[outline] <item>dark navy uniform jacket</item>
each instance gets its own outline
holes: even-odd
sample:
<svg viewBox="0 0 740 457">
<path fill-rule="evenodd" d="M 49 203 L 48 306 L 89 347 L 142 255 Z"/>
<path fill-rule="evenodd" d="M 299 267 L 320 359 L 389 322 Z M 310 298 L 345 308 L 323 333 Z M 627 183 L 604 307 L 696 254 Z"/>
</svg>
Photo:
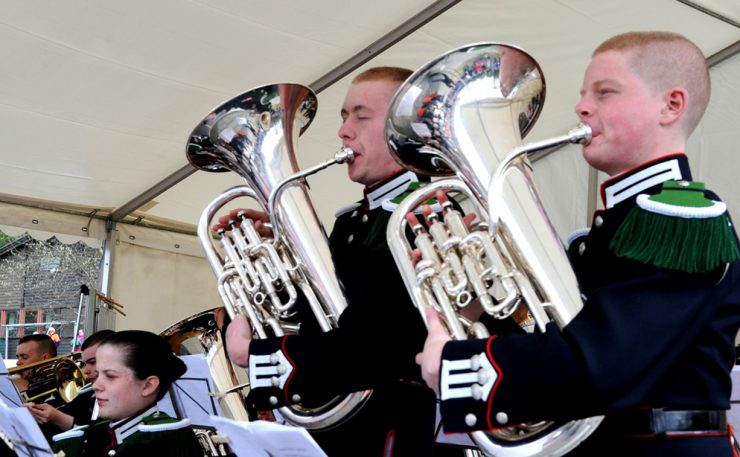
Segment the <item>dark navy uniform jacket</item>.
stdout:
<svg viewBox="0 0 740 457">
<path fill-rule="evenodd" d="M 532 420 L 566 420 L 606 414 L 606 419 L 596 434 L 575 452 L 582 455 L 730 455 L 729 439 L 721 438 L 715 448 L 695 447 L 695 442 L 708 443 L 706 438 L 643 439 L 624 442 L 610 432 L 609 419 L 611 413 L 646 407 L 685 410 L 728 410 L 731 390 L 730 372 L 735 361 L 734 340 L 740 326 L 740 265 L 736 262 L 707 274 L 691 274 L 665 270 L 615 255 L 609 248 L 609 243 L 639 194 L 657 194 L 665 180 L 691 180 L 686 155 L 674 154 L 646 164 L 609 180 L 601 186 L 605 209 L 595 213 L 590 233 L 572 242 L 569 253 L 584 299 L 584 308 L 561 332 L 551 323 L 544 334 L 502 335 L 488 339 L 447 343 L 443 352 L 443 360 L 465 360 L 476 354 L 484 353 L 491 367 L 491 381 L 481 400 L 474 400 L 471 396 L 443 399 L 441 406 L 445 430 L 453 432 L 492 429 Z M 652 447 L 660 440 L 660 446 L 674 446 L 678 448 Z M 446 381 L 443 375 L 440 388 L 444 390 Z"/>
<path fill-rule="evenodd" d="M 303 406 L 320 403 L 338 395 L 366 389 L 374 389 L 369 401 L 350 421 L 328 431 L 311 433 L 329 456 L 425 456 L 431 453 L 436 408 L 434 393 L 422 383 L 419 367 L 414 362 L 415 354 L 421 351 L 426 335 L 424 323 L 409 297 L 386 242 L 386 225 L 392 211 L 389 200 L 403 195 L 411 183 L 419 180 L 412 172 L 404 172 L 366 190 L 365 199 L 339 215 L 330 236 L 330 244 L 337 273 L 344 287 L 349 305 L 340 317 L 338 328 L 325 333 L 254 340 L 250 345 L 250 364 L 259 357 L 282 352 L 281 362 L 286 368 L 278 386 L 259 387 L 252 390 L 248 399 L 258 409 L 268 409 L 298 402 Z"/>
</svg>

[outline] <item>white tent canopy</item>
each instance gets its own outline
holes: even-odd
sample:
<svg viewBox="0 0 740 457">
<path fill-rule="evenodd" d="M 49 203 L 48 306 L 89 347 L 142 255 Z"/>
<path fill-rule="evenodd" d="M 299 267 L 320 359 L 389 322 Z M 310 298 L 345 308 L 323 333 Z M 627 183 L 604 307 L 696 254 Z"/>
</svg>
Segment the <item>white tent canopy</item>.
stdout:
<svg viewBox="0 0 740 457">
<path fill-rule="evenodd" d="M 283 81 L 307 84 L 319 93 L 319 111 L 312 125 L 298 142 L 298 161 L 304 169 L 329 157 L 338 149 L 339 108 L 352 75 L 372 65 L 397 65 L 414 69 L 450 49 L 474 42 L 493 41 L 515 44 L 532 54 L 543 68 L 548 91 L 544 111 L 528 139 L 537 140 L 565 132 L 577 122 L 573 109 L 592 48 L 611 35 L 630 30 L 669 30 L 684 34 L 700 46 L 712 65 L 714 99 L 688 150 L 698 180 L 704 180 L 728 202 L 731 213 L 740 218 L 740 199 L 734 174 L 737 160 L 731 151 L 740 141 L 738 102 L 740 98 L 740 4 L 735 0 L 676 1 L 670 0 L 596 2 L 588 0 L 424 0 L 359 2 L 334 0 L 278 1 L 190 0 L 70 2 L 3 0 L 0 18 L 0 174 L 0 229 L 66 235 L 105 242 L 107 268 L 100 288 L 126 307 L 127 316 L 118 320 L 115 327 L 159 330 L 195 312 L 219 305 L 212 275 L 192 234 L 200 212 L 213 197 L 241 180 L 236 175 L 193 172 L 183 152 L 190 131 L 216 105 L 255 86 Z M 562 234 L 587 224 L 588 205 L 595 195 L 592 178 L 576 147 L 565 148 L 535 165 L 543 196 Z M 335 210 L 359 198 L 361 188 L 349 182 L 340 166 L 309 179 L 318 211 L 329 228 Z"/>
</svg>

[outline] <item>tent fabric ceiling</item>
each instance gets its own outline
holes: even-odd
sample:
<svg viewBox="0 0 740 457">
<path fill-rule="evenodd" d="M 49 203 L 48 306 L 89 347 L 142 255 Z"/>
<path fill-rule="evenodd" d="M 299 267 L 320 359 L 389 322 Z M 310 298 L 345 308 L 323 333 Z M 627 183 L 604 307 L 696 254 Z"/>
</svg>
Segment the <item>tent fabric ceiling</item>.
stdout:
<svg viewBox="0 0 740 457">
<path fill-rule="evenodd" d="M 99 215 L 117 209 L 186 165 L 184 146 L 191 129 L 216 105 L 255 86 L 284 81 L 311 84 L 417 13 L 438 3 L 426 0 L 355 2 L 324 0 L 258 2 L 227 0 L 161 0 L 157 2 L 134 0 L 127 2 L 27 2 L 3 1 L 0 19 L 0 56 L 4 63 L 0 71 L 0 193 L 4 201 L 46 202 L 44 206 L 99 210 Z M 677 1 L 673 0 L 595 2 L 588 0 L 463 0 L 370 60 L 362 68 L 373 65 L 396 65 L 415 68 L 450 49 L 473 42 L 496 41 L 514 44 L 532 53 L 544 70 L 548 91 L 545 109 L 529 138 L 538 139 L 564 132 L 577 121 L 572 111 L 590 51 L 607 37 L 623 31 L 655 29 L 676 31 L 690 37 L 710 56 L 740 41 L 740 12 L 736 0 Z M 192 228 L 205 204 L 227 187 L 242 182 L 236 175 L 196 172 L 136 210 L 136 215 L 171 226 Z M 353 72 L 319 94 L 319 111 L 312 125 L 298 143 L 298 161 L 304 168 L 327 158 L 338 148 L 339 107 Z M 310 180 L 321 218 L 331 222 L 333 211 L 360 196 L 359 188 L 347 180 L 340 166 Z M 737 112 L 725 122 L 737 124 Z"/>
</svg>

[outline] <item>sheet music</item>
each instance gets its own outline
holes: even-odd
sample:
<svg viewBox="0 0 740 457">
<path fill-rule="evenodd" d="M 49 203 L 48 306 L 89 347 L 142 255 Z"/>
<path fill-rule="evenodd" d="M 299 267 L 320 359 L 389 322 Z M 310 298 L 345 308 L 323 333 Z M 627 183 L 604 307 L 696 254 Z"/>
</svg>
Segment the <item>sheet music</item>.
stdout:
<svg viewBox="0 0 740 457">
<path fill-rule="evenodd" d="M 34 457 L 41 456 L 46 457 L 53 454 L 40 428 L 33 418 L 28 410 L 24 407 L 9 407 L 3 404 L 0 408 L 0 431 L 3 435 L 3 438 L 12 448 L 19 457 Z"/>
<path fill-rule="evenodd" d="M 19 394 L 14 384 L 9 376 L 7 367 L 4 363 L 0 363 L 0 401 L 9 406 L 19 407 L 23 405 Z"/>
<path fill-rule="evenodd" d="M 158 408 L 172 417 L 185 417 L 190 418 L 192 424 L 214 426 L 211 421 L 211 416 L 218 416 L 222 415 L 221 407 L 216 399 L 209 394 L 215 390 L 205 355 L 201 354 L 180 356 L 187 366 L 187 372 L 173 384 L 173 388 L 158 402 Z M 171 395 L 173 391 L 177 405 L 173 404 L 173 399 Z"/>
<path fill-rule="evenodd" d="M 289 457 L 328 457 L 304 428 L 277 424 L 273 422 L 261 421 L 243 422 L 214 416 L 212 420 L 220 435 L 228 437 L 230 449 L 239 457 L 270 457 L 274 456 Z"/>
</svg>

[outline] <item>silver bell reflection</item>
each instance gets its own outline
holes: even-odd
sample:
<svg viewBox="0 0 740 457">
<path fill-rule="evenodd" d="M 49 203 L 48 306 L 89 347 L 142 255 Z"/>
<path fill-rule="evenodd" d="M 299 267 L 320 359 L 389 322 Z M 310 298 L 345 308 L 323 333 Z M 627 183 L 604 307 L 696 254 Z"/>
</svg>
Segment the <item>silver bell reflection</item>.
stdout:
<svg viewBox="0 0 740 457">
<path fill-rule="evenodd" d="M 386 135 L 396 160 L 405 167 L 419 173 L 434 176 L 453 175 L 458 170 L 480 176 L 475 181 L 487 184 L 496 166 L 512 149 L 520 144 L 535 122 L 543 106 L 545 95 L 545 82 L 539 65 L 529 54 L 511 45 L 484 43 L 463 47 L 429 63 L 416 72 L 425 76 L 407 81 L 399 91 L 389 110 Z M 491 126 L 516 126 L 509 130 L 498 129 L 494 137 Z M 486 189 L 472 189 L 480 196 L 485 195 Z M 484 160 L 493 157 L 497 160 Z"/>
</svg>

